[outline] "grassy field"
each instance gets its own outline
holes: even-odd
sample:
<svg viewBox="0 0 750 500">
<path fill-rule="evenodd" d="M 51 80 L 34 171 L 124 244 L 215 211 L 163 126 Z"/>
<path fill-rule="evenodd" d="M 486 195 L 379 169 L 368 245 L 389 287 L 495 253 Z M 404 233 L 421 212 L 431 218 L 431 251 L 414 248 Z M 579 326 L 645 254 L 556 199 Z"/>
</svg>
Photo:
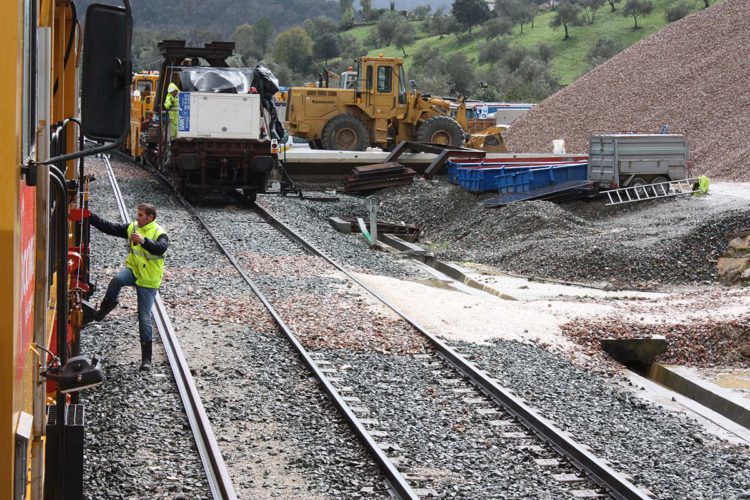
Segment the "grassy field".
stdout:
<svg viewBox="0 0 750 500">
<path fill-rule="evenodd" d="M 514 27 L 513 34 L 503 37 L 512 45 L 534 48 L 543 42 L 552 48 L 553 57 L 551 64 L 552 73 L 560 79 L 561 83 L 567 85 L 590 69 L 587 60 L 587 54 L 600 38 L 608 37 L 614 39 L 623 49 L 663 28 L 667 23 L 665 17 L 665 10 L 681 1 L 686 1 L 692 12 L 699 10 L 704 3 L 693 0 L 653 0 L 654 9 L 650 15 L 638 19 L 639 30 L 633 30 L 633 18 L 622 16 L 622 6 L 625 2 L 621 2 L 614 13 L 607 4 L 596 12 L 595 23 L 569 27 L 570 38 L 565 41 L 563 28 L 554 29 L 549 26 L 550 20 L 554 17 L 554 12 L 543 12 L 536 17 L 533 28 L 528 25 L 524 26 L 524 32 L 520 35 L 518 27 Z M 473 30 L 473 35 L 460 44 L 456 35 L 447 35 L 442 38 L 426 36 L 421 28 L 421 22 L 415 22 L 419 38 L 414 44 L 405 48 L 407 55 L 405 59 L 407 70 L 409 63 L 409 54 L 426 44 L 440 48 L 444 54 L 449 55 L 455 52 L 462 52 L 471 60 L 476 62 L 479 47 L 487 41 L 481 37 L 481 31 L 477 26 Z M 376 55 L 381 53 L 387 56 L 403 57 L 402 51 L 394 46 L 371 49 L 367 55 Z M 366 26 L 346 31 L 361 42 L 372 27 Z"/>
</svg>

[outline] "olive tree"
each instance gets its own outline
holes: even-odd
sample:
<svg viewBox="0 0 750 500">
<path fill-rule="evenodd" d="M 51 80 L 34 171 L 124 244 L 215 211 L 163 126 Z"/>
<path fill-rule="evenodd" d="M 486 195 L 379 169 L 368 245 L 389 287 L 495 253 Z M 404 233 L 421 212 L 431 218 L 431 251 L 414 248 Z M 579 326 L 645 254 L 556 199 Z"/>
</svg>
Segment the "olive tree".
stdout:
<svg viewBox="0 0 750 500">
<path fill-rule="evenodd" d="M 634 21 L 634 25 L 633 29 L 635 30 L 639 29 L 638 24 L 638 18 L 650 14 L 653 9 L 653 4 L 651 0 L 628 0 L 623 9 L 623 17 L 633 17 Z"/>
</svg>

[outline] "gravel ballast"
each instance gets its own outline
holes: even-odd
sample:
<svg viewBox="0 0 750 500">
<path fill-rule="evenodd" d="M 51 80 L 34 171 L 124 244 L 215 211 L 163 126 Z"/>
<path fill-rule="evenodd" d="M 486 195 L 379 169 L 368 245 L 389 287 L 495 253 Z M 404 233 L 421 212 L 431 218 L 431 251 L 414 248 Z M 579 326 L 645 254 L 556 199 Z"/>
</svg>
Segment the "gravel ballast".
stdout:
<svg viewBox="0 0 750 500">
<path fill-rule="evenodd" d="M 571 434 L 579 442 L 589 445 L 597 456 L 611 461 L 615 469 L 632 475 L 637 485 L 646 487 L 661 499 L 685 499 L 750 498 L 750 454 L 747 447 L 731 445 L 703 432 L 695 422 L 681 414 L 668 411 L 638 397 L 639 387 L 633 387 L 616 375 L 601 372 L 597 375 L 573 366 L 567 361 L 536 346 L 504 341 L 493 341 L 486 345 L 462 343 L 456 346 L 460 352 L 470 355 L 479 367 L 492 373 L 502 386 L 509 387 L 543 415 Z"/>
</svg>

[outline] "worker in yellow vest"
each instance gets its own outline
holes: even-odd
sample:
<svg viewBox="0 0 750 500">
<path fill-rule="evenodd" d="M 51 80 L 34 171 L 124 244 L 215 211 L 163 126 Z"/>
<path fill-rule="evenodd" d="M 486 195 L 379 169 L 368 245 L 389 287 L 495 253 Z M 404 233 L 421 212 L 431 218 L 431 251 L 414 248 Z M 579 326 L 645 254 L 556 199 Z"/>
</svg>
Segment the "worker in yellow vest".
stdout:
<svg viewBox="0 0 750 500">
<path fill-rule="evenodd" d="M 123 269 L 118 272 L 109 284 L 104 298 L 95 314 L 94 320 L 101 321 L 117 306 L 119 293 L 123 286 L 132 286 L 136 287 L 139 328 L 142 355 L 141 370 L 150 370 L 152 362 L 152 335 L 151 312 L 163 276 L 165 254 L 169 245 L 167 232 L 156 222 L 156 210 L 153 205 L 144 203 L 137 206 L 136 220 L 130 223 L 114 223 L 101 218 L 92 212 L 90 219 L 91 225 L 109 235 L 127 238 L 129 242 L 129 252 Z"/>
<path fill-rule="evenodd" d="M 170 83 L 168 87 L 168 92 L 164 104 L 164 109 L 168 111 L 170 130 L 170 139 L 174 139 L 177 135 L 178 123 L 178 99 L 179 89 L 175 83 Z"/>
</svg>

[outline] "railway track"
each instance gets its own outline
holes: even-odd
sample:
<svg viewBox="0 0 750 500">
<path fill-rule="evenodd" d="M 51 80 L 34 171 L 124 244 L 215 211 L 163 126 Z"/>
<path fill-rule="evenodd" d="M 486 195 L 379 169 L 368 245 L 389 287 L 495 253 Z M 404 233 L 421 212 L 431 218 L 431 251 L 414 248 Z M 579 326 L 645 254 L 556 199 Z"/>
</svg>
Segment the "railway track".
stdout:
<svg viewBox="0 0 750 500">
<path fill-rule="evenodd" d="M 152 311 L 178 390 L 184 406 L 213 498 L 218 499 L 232 500 L 237 498 L 231 479 L 212 428 L 178 339 L 173 328 L 161 297 L 158 295 Z M 128 211 L 108 157 L 104 156 L 107 174 L 121 218 L 122 222 L 129 222 Z"/>
<path fill-rule="evenodd" d="M 642 491 L 560 430 L 434 335 L 428 332 L 334 261 L 264 210 L 255 208 L 260 216 L 309 253 L 323 259 L 398 315 L 429 347 L 415 356 L 446 388 L 441 398 L 446 399 L 460 395 L 466 405 L 473 406 L 484 421 L 485 431 L 507 445 L 532 457 L 539 475 L 552 477 L 560 491 L 576 497 L 594 497 L 603 494 L 616 498 L 648 498 Z M 216 235 L 200 214 L 183 200 L 186 206 L 204 226 L 237 270 L 271 313 L 274 319 L 319 382 L 322 388 L 358 437 L 385 475 L 391 492 L 401 498 L 415 498 L 441 493 L 430 486 L 432 482 L 407 466 L 399 465 L 408 462 L 408 445 L 388 442 L 388 431 L 378 428 L 377 419 L 366 418 L 370 409 L 358 405 L 362 402 L 356 395 L 342 396 L 352 391 L 336 367 L 349 367 L 348 361 L 329 361 L 324 349 L 308 350 L 299 336 L 282 316 L 247 271 L 247 267 L 234 255 L 237 251 L 225 242 L 237 239 L 235 235 Z M 208 212 L 212 221 L 221 215 L 215 212 Z"/>
</svg>

